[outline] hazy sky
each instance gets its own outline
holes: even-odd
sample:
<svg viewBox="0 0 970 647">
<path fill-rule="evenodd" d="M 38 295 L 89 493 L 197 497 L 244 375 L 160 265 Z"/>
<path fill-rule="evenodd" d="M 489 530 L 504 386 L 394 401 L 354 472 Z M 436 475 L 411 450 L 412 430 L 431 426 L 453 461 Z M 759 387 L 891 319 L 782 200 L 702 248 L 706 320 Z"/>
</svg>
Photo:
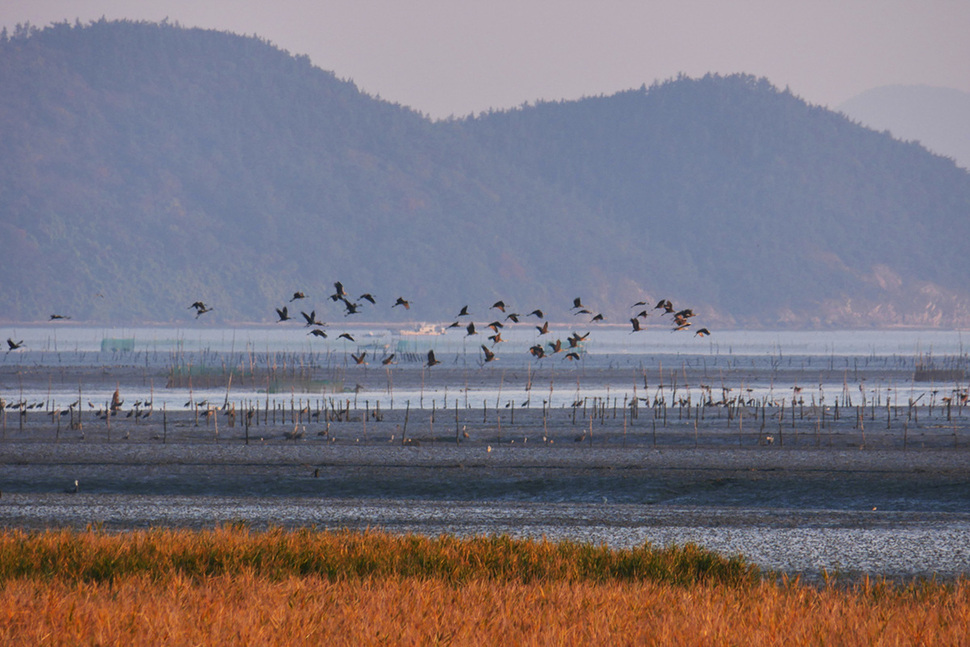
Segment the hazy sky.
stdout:
<svg viewBox="0 0 970 647">
<path fill-rule="evenodd" d="M 367 92 L 438 117 L 513 106 L 539 99 L 572 99 L 587 95 L 607 94 L 676 76 L 743 72 L 762 76 L 811 102 L 832 107 L 865 90 L 888 84 L 922 84 L 970 90 L 970 4 L 967 0 L 601 0 L 386 0 L 0 0 L 0 23 L 9 29 L 26 20 L 39 27 L 61 20 L 131 19 L 172 22 L 262 37 L 294 54 L 307 54 L 316 65 L 351 80 Z"/>
</svg>

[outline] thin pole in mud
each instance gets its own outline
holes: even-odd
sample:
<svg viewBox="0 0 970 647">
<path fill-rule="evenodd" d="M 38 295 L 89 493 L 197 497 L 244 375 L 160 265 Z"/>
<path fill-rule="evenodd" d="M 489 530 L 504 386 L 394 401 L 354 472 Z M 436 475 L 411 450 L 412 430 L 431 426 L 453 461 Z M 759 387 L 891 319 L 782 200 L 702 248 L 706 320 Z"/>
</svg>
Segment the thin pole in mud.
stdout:
<svg viewBox="0 0 970 647">
<path fill-rule="evenodd" d="M 456 445 L 460 444 L 459 414 L 458 404 L 458 400 L 456 397 L 454 410 L 455 410 L 455 434 Z"/>
<path fill-rule="evenodd" d="M 163 436 L 162 438 L 163 444 L 167 444 L 167 403 L 163 403 L 163 412 L 162 416 L 163 422 Z"/>
<path fill-rule="evenodd" d="M 743 415 L 744 411 L 742 407 L 739 405 L 738 414 L 738 435 L 739 447 L 743 446 Z M 694 424 L 695 426 L 695 446 L 696 444 L 696 439 L 697 421 L 695 416 Z"/>
<path fill-rule="evenodd" d="M 250 417 L 249 413 L 251 413 L 251 409 L 247 409 L 246 415 L 244 416 L 245 434 L 245 446 L 249 444 Z"/>
<path fill-rule="evenodd" d="M 487 404 L 486 400 L 483 399 L 483 423 L 484 425 L 487 421 Z"/>
<path fill-rule="evenodd" d="M 546 404 L 544 401 L 542 405 L 543 425 L 543 438 L 547 437 L 547 419 Z"/>
<path fill-rule="evenodd" d="M 365 400 L 365 414 L 363 417 L 363 433 L 364 443 L 367 444 L 367 420 L 369 416 L 369 400 Z"/>
<path fill-rule="evenodd" d="M 623 447 L 626 448 L 627 434 L 627 416 L 626 395 L 624 399 L 623 414 Z"/>
<path fill-rule="evenodd" d="M 589 419 L 589 444 L 592 448 L 593 438 L 593 419 L 594 415 L 591 411 Z"/>
<path fill-rule="evenodd" d="M 783 427 L 785 404 L 786 404 L 783 398 L 781 402 L 781 407 L 779 413 L 778 423 L 778 427 L 779 445 L 783 447 Z"/>
<path fill-rule="evenodd" d="M 407 400 L 406 405 L 406 410 L 404 422 L 402 432 L 402 446 L 406 444 L 407 434 L 407 428 L 409 417 L 410 402 L 411 401 Z"/>
<path fill-rule="evenodd" d="M 656 431 L 656 417 L 654 417 L 652 421 L 652 443 L 655 448 L 657 444 Z"/>
<path fill-rule="evenodd" d="M 694 448 L 697 449 L 698 447 L 698 426 L 696 417 L 693 422 L 694 434 Z M 739 446 L 740 444 L 740 427 L 739 429 Z"/>
<path fill-rule="evenodd" d="M 432 399 L 432 405 L 430 418 L 429 429 L 429 433 L 432 446 L 434 443 L 434 433 L 433 429 L 435 418 L 436 404 L 434 399 Z"/>
</svg>

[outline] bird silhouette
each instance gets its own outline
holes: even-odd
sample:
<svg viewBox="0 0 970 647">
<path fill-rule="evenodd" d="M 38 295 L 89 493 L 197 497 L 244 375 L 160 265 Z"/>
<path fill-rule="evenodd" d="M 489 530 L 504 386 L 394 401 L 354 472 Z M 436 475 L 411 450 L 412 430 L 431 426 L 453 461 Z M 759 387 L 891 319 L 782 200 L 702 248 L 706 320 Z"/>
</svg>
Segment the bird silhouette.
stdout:
<svg viewBox="0 0 970 647">
<path fill-rule="evenodd" d="M 501 322 L 497 321 L 493 321 L 486 326 L 494 331 L 492 332 L 499 332 L 499 329 L 504 328 L 504 326 Z"/>
<path fill-rule="evenodd" d="M 558 339 L 554 342 L 550 342 L 549 345 L 550 349 L 553 354 L 558 353 L 562 351 L 562 343 L 561 339 Z"/>
<path fill-rule="evenodd" d="M 365 360 L 367 352 L 363 351 L 359 356 L 352 353 L 351 356 L 355 361 L 357 365 L 362 365 L 366 364 Z"/>
<path fill-rule="evenodd" d="M 496 332 L 496 334 L 488 337 L 488 339 L 492 341 L 494 345 L 502 342 L 504 341 L 501 336 L 501 332 Z"/>
<path fill-rule="evenodd" d="M 484 358 L 484 362 L 487 363 L 497 359 L 495 353 L 490 350 L 487 346 L 483 345 L 481 347 L 483 351 L 485 356 Z"/>
<path fill-rule="evenodd" d="M 512 323 L 519 323 L 519 317 L 522 316 L 518 313 L 510 313 L 506 316 L 505 320 L 510 320 L 514 322 Z"/>
<path fill-rule="evenodd" d="M 292 319 L 289 315 L 287 306 L 283 306 L 282 308 L 275 308 L 279 318 L 277 323 L 286 321 Z"/>
<path fill-rule="evenodd" d="M 341 338 L 346 339 L 352 342 L 355 342 L 355 340 L 350 334 L 346 332 L 339 335 L 338 338 L 339 339 Z"/>
<path fill-rule="evenodd" d="M 696 336 L 707 336 L 711 334 L 708 328 L 705 328 L 707 327 L 696 330 L 694 334 Z"/>
<path fill-rule="evenodd" d="M 305 293 L 301 291 L 296 291 L 298 292 L 294 292 L 290 302 L 292 302 L 299 299 L 305 299 L 306 297 Z"/>
<path fill-rule="evenodd" d="M 335 302 L 341 299 L 347 297 L 347 293 L 345 292 L 343 284 L 339 281 L 334 283 L 335 293 L 330 296 L 331 300 Z"/>
<path fill-rule="evenodd" d="M 309 315 L 305 312 L 301 311 L 301 315 L 303 316 L 307 323 L 306 324 L 307 327 L 316 326 L 324 326 L 325 324 L 317 320 L 315 316 L 315 310 L 313 310 Z"/>
<path fill-rule="evenodd" d="M 635 317 L 630 319 L 633 329 L 631 334 L 642 330 L 639 319 Z"/>
<path fill-rule="evenodd" d="M 603 321 L 604 317 L 603 314 L 599 313 L 601 314 L 597 314 L 591 318 L 590 323 L 595 322 Z"/>
<path fill-rule="evenodd" d="M 468 311 L 468 305 L 464 305 L 461 309 L 457 316 L 458 317 L 466 316 L 470 316 L 470 314 Z"/>
<path fill-rule="evenodd" d="M 75 494 L 79 492 L 79 482 L 75 478 L 73 487 L 64 489 L 66 490 L 63 492 L 71 494 Z"/>
<path fill-rule="evenodd" d="M 67 320 L 71 319 L 71 317 L 58 314 L 52 314 L 51 313 L 50 318 L 51 321 L 56 320 Z"/>
<path fill-rule="evenodd" d="M 311 330 L 308 334 L 323 338 L 327 338 L 327 333 L 323 330 L 318 328 L 318 329 Z"/>
<path fill-rule="evenodd" d="M 506 304 L 502 301 L 501 300 L 496 302 L 489 308 L 492 309 L 498 309 L 502 312 L 505 313 Z"/>
<path fill-rule="evenodd" d="M 399 296 L 396 301 L 392 306 L 392 308 L 402 304 L 406 310 L 410 310 L 410 302 Z"/>
<path fill-rule="evenodd" d="M 361 295 L 360 295 L 359 299 L 368 300 L 371 304 L 376 305 L 376 300 L 371 293 L 365 293 Z"/>
<path fill-rule="evenodd" d="M 345 312 L 344 317 L 359 313 L 359 304 L 352 302 L 345 297 L 341 297 L 341 301 L 343 302 L 345 308 Z"/>
<path fill-rule="evenodd" d="M 387 366 L 388 366 L 394 363 L 393 359 L 394 361 L 395 354 L 392 353 L 392 354 L 382 360 L 382 365 Z"/>
<path fill-rule="evenodd" d="M 542 310 L 540 309 L 536 309 L 528 314 L 527 316 L 535 316 L 539 319 L 543 319 L 544 318 L 544 314 Z"/>
<path fill-rule="evenodd" d="M 541 359 L 545 357 L 545 351 L 541 345 L 537 344 L 529 348 L 529 352 L 537 358 Z"/>
<path fill-rule="evenodd" d="M 8 348 L 8 352 L 17 349 L 22 348 L 24 344 L 23 339 L 18 342 L 14 342 L 11 337 L 7 339 Z"/>
<path fill-rule="evenodd" d="M 581 359 L 580 358 L 579 354 L 576 352 L 570 352 L 565 354 L 564 359 L 572 361 L 577 360 Z"/>
<path fill-rule="evenodd" d="M 547 320 L 542 326 L 536 326 L 537 331 L 538 329 L 539 335 L 541 335 L 549 333 L 549 324 Z"/>
<path fill-rule="evenodd" d="M 442 363 L 436 359 L 433 349 L 428 351 L 427 358 L 427 362 L 426 367 L 432 367 L 436 365 Z"/>
<path fill-rule="evenodd" d="M 648 304 L 647 303 L 643 301 L 639 301 L 630 306 L 632 307 L 630 308 L 642 307 L 640 306 L 645 306 Z"/>
<path fill-rule="evenodd" d="M 582 304 L 580 297 L 576 297 L 575 299 L 574 297 L 572 309 L 581 309 L 586 307 Z"/>
<path fill-rule="evenodd" d="M 469 336 L 477 334 L 477 331 L 475 330 L 475 326 L 473 322 L 470 322 L 466 328 L 467 333 L 466 336 Z"/>
<path fill-rule="evenodd" d="M 455 328 L 459 328 L 463 326 L 462 325 L 460 321 L 455 321 L 447 326 L 447 329 Z"/>
<path fill-rule="evenodd" d="M 197 301 L 190 305 L 188 309 L 195 308 L 196 310 L 196 318 L 199 318 L 201 315 L 211 311 L 213 309 L 209 307 L 203 302 L 201 301 Z"/>
<path fill-rule="evenodd" d="M 663 313 L 671 313 L 674 311 L 672 303 L 669 299 L 661 299 L 653 309 L 662 309 L 666 312 Z"/>
</svg>

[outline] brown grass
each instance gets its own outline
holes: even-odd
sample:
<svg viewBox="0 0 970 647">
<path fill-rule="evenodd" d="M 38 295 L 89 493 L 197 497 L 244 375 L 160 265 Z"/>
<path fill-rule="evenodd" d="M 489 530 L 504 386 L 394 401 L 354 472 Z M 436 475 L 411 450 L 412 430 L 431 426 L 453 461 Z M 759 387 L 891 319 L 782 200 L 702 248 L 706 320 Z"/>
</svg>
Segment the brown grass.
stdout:
<svg viewBox="0 0 970 647">
<path fill-rule="evenodd" d="M 509 540 L 401 537 L 378 533 L 325 533 L 275 530 L 263 534 L 233 527 L 214 531 L 153 531 L 118 534 L 60 532 L 0 533 L 0 645 L 103 645 L 470 644 L 571 645 L 575 644 L 752 645 L 963 645 L 970 630 L 970 582 L 897 585 L 865 581 L 849 587 L 827 586 L 819 588 L 771 579 L 701 576 L 690 582 L 620 572 L 607 575 L 556 564 L 577 545 Z M 398 566 L 376 571 L 358 566 L 389 551 L 412 551 L 413 559 L 381 558 Z M 323 546 L 334 553 L 330 566 L 359 564 L 334 573 L 320 572 L 311 556 Z M 470 572 L 443 567 L 460 554 L 473 567 Z M 119 556 L 112 564 L 90 569 L 111 550 Z M 605 565 L 622 563 L 623 551 L 602 550 L 617 557 Z M 40 557 L 37 569 L 15 560 Z M 185 556 L 205 554 L 213 559 L 194 562 Z M 413 572 L 415 560 L 426 564 L 425 572 Z M 497 565 L 498 553 L 516 564 Z"/>
</svg>

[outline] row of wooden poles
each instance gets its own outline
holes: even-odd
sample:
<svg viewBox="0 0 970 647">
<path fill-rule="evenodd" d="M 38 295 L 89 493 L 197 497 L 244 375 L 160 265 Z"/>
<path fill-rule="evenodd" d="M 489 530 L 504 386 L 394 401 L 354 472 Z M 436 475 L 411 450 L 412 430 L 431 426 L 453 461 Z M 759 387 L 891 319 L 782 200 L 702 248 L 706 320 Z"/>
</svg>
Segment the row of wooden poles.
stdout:
<svg viewBox="0 0 970 647">
<path fill-rule="evenodd" d="M 911 398 L 905 407 L 894 405 L 887 399 L 884 407 L 873 398 L 867 406 L 840 406 L 838 399 L 832 408 L 814 403 L 814 399 L 807 407 L 802 399 L 782 400 L 779 406 L 766 399 L 744 401 L 740 398 L 716 404 L 706 400 L 692 403 L 689 397 L 668 402 L 665 397 L 639 398 L 624 394 L 621 405 L 619 397 L 583 397 L 561 408 L 572 426 L 585 428 L 580 439 L 592 441 L 594 421 L 604 425 L 608 419 L 622 417 L 624 439 L 629 426 L 640 420 L 642 408 L 650 420 L 655 444 L 657 427 L 666 428 L 675 411 L 679 425 L 685 420 L 693 422 L 696 445 L 699 421 L 726 418 L 729 424 L 737 426 L 740 444 L 746 420 L 759 424 L 759 443 L 765 438 L 775 440 L 768 433 L 776 433 L 779 444 L 784 445 L 786 427 L 798 434 L 798 421 L 804 421 L 807 415 L 815 430 L 818 445 L 823 430 L 847 414 L 854 417 L 853 428 L 861 432 L 864 445 L 867 416 L 871 427 L 885 411 L 886 429 L 892 429 L 893 421 L 902 418 L 904 447 L 910 425 L 919 427 L 920 405 Z M 228 428 L 236 427 L 238 417 L 246 432 L 246 444 L 250 439 L 250 427 L 289 425 L 299 426 L 319 422 L 326 423 L 328 436 L 330 423 L 361 421 L 363 436 L 366 442 L 368 421 L 382 422 L 386 413 L 378 400 L 372 410 L 369 400 L 365 400 L 363 412 L 359 407 L 357 398 L 298 399 L 292 395 L 288 402 L 267 397 L 261 407 L 258 401 L 226 402 L 221 407 L 202 402 L 190 404 L 194 425 L 214 426 L 218 435 L 219 414 L 226 416 Z M 515 401 L 507 400 L 503 406 L 497 397 L 492 418 L 500 441 L 503 425 L 515 427 Z M 56 419 L 59 440 L 62 413 L 70 413 L 68 429 L 82 430 L 82 408 L 78 405 L 61 412 L 48 410 L 39 413 Z M 963 415 L 964 401 L 949 399 L 939 407 L 948 422 Z M 462 410 L 471 411 L 467 403 L 461 408 L 457 398 L 454 402 L 455 442 L 462 442 Z M 428 427 L 432 438 L 436 418 L 446 414 L 447 402 L 443 400 L 441 406 L 433 398 Z M 542 402 L 542 431 L 545 439 L 554 409 L 546 400 Z M 403 445 L 413 441 L 407 436 L 412 404 L 407 400 L 400 440 Z M 136 409 L 125 414 L 137 425 L 152 413 L 153 408 Z M 17 409 L 19 426 L 22 431 L 27 421 L 29 408 L 22 406 Z M 164 443 L 168 434 L 168 409 L 163 405 L 161 413 Z M 482 400 L 482 424 L 488 424 L 490 407 L 487 400 Z M 112 418 L 120 413 L 103 415 L 110 439 Z M 923 404 L 925 418 L 932 419 L 934 406 Z M 2 414 L 3 437 L 6 438 L 7 411 L 4 407 Z M 952 431 L 956 442 L 956 426 Z M 292 437 L 302 435 L 292 431 Z"/>
</svg>

